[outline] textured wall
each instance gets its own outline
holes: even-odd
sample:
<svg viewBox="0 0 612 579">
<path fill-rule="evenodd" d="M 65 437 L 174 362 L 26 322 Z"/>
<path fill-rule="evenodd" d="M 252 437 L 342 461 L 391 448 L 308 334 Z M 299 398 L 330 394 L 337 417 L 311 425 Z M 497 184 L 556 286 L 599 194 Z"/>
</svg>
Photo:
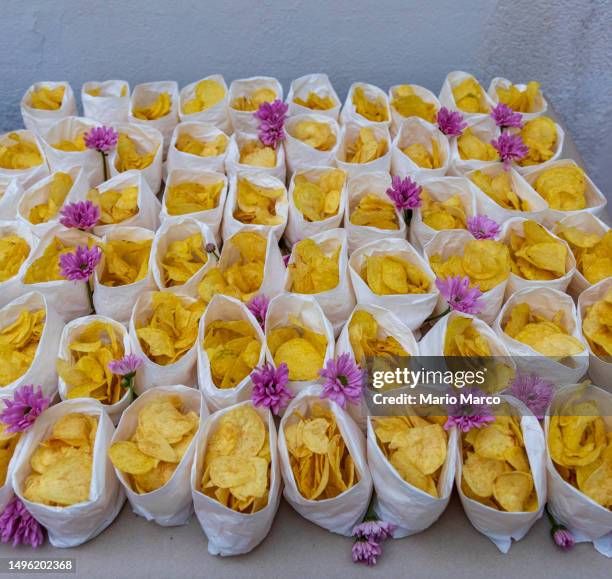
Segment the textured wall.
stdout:
<svg viewBox="0 0 612 579">
<path fill-rule="evenodd" d="M 20 126 L 19 99 L 31 83 L 42 80 L 68 80 L 78 94 L 84 80 L 127 79 L 132 85 L 151 80 L 176 79 L 181 86 L 210 73 L 222 72 L 228 80 L 253 74 L 266 74 L 278 77 L 287 91 L 291 79 L 310 72 L 327 71 L 342 99 L 352 79 L 370 82 L 385 88 L 399 82 L 415 82 L 438 92 L 447 70 L 462 69 L 472 72 L 486 85 L 493 76 L 504 76 L 516 82 L 538 79 L 576 140 L 593 178 L 609 196 L 612 192 L 612 142 L 608 136 L 612 127 L 612 4 L 606 0 L 308 0 L 176 0 L 172 2 L 156 0 L 55 0 L 3 0 L 0 24 L 0 128 L 7 130 Z"/>
</svg>

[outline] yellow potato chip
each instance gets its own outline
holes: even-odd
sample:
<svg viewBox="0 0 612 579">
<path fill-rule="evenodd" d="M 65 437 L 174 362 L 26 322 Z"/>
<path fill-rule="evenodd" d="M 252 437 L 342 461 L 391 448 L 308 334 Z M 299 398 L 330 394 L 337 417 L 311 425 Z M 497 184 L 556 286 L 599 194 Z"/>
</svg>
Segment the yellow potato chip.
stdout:
<svg viewBox="0 0 612 579">
<path fill-rule="evenodd" d="M 469 76 L 459 84 L 452 88 L 453 97 L 458 108 L 462 111 L 468 113 L 489 113 L 489 108 L 482 88 L 474 77 Z"/>
<path fill-rule="evenodd" d="M 584 171 L 579 167 L 569 163 L 568 165 L 551 167 L 543 171 L 537 178 L 533 184 L 533 188 L 547 201 L 551 209 L 563 211 L 574 211 L 586 208 L 586 198 L 585 196 L 587 184 Z"/>
<path fill-rule="evenodd" d="M 32 206 L 29 211 L 28 220 L 33 224 L 45 223 L 57 215 L 73 185 L 73 180 L 69 174 L 61 172 L 56 172 L 46 187 L 47 198 L 45 202 Z"/>
<path fill-rule="evenodd" d="M 435 105 L 426 101 L 415 93 L 413 88 L 409 85 L 399 85 L 393 89 L 392 94 L 391 105 L 402 117 L 406 118 L 415 116 L 421 118 L 430 123 L 435 123 L 437 112 Z"/>
<path fill-rule="evenodd" d="M 457 356 L 466 357 L 473 356 L 486 357 L 491 356 L 491 348 L 488 339 L 480 334 L 476 328 L 472 319 L 466 317 L 457 315 L 448 323 L 444 341 L 444 356 Z"/>
<path fill-rule="evenodd" d="M 194 98 L 187 101 L 183 104 L 182 111 L 183 114 L 191 114 L 207 110 L 221 102 L 226 97 L 226 91 L 223 85 L 214 79 L 203 79 L 197 83 L 194 90 L 195 94 Z"/>
<path fill-rule="evenodd" d="M 175 143 L 175 148 L 182 152 L 202 157 L 213 157 L 221 155 L 226 151 L 229 141 L 225 135 L 221 134 L 209 141 L 202 141 L 186 132 L 182 132 L 178 136 Z"/>
<path fill-rule="evenodd" d="M 334 251 L 324 250 L 321 246 L 311 239 L 305 239 L 295 244 L 293 248 L 293 261 L 288 265 L 288 269 L 290 282 L 289 291 L 302 294 L 314 294 L 328 291 L 336 287 L 339 282 L 339 256 L 341 248 L 340 243 Z"/>
<path fill-rule="evenodd" d="M 422 204 L 420 208 L 423 223 L 436 230 L 453 229 L 466 229 L 467 215 L 460 196 L 456 194 L 443 201 L 436 201 L 425 188 L 421 193 Z"/>
<path fill-rule="evenodd" d="M 243 223 L 249 224 L 268 225 L 278 225 L 283 223 L 283 217 L 277 214 L 277 205 L 286 200 L 286 196 L 284 188 L 270 188 L 257 185 L 247 177 L 239 178 L 237 185 L 236 206 L 233 214 L 235 219 Z"/>
<path fill-rule="evenodd" d="M 472 128 L 466 128 L 457 139 L 457 145 L 459 154 L 461 159 L 468 160 L 493 161 L 499 160 L 499 155 L 497 150 L 489 143 L 483 140 L 472 132 Z"/>
<path fill-rule="evenodd" d="M 64 151 L 69 152 L 82 152 L 86 150 L 85 140 L 84 139 L 85 131 L 82 131 L 72 140 L 67 139 L 56 142 L 51 145 L 53 148 Z"/>
<path fill-rule="evenodd" d="M 612 289 L 609 289 L 605 294 L 604 298 L 587 307 L 585 313 L 582 327 L 583 333 L 589 344 L 593 353 L 606 361 L 610 361 L 612 357 Z"/>
<path fill-rule="evenodd" d="M 165 203 L 169 215 L 181 215 L 214 209 L 219 205 L 220 196 L 224 186 L 224 181 L 219 181 L 215 183 L 202 184 L 195 182 L 184 182 L 169 186 L 166 191 Z"/>
<path fill-rule="evenodd" d="M 576 267 L 590 284 L 595 284 L 602 280 L 612 276 L 612 229 L 602 235 L 583 231 L 577 227 L 557 226 L 556 232 L 559 237 L 567 242 L 576 260 Z"/>
<path fill-rule="evenodd" d="M 132 169 L 143 170 L 151 165 L 155 157 L 158 147 L 151 151 L 143 150 L 143 147 L 128 135 L 120 132 L 116 151 L 117 153 L 115 163 L 115 167 L 118 172 L 124 172 Z"/>
<path fill-rule="evenodd" d="M 346 145 L 345 157 L 346 163 L 367 163 L 375 160 L 385 155 L 389 148 L 388 140 L 384 137 L 379 140 L 376 137 L 374 131 L 371 127 L 362 127 L 359 131 L 359 135 L 353 142 Z"/>
<path fill-rule="evenodd" d="M 521 137 L 528 150 L 527 155 L 519 160 L 518 164 L 522 166 L 529 166 L 543 163 L 551 159 L 554 155 L 558 137 L 556 126 L 553 120 L 545 116 L 541 116 L 524 123 L 520 133 Z"/>
<path fill-rule="evenodd" d="M 334 108 L 335 102 L 333 98 L 326 94 L 319 94 L 313 91 L 310 91 L 305 99 L 296 96 L 293 102 L 301 106 L 314 110 L 328 110 Z"/>
<path fill-rule="evenodd" d="M 395 337 L 386 334 L 383 328 L 380 327 L 373 315 L 364 310 L 358 310 L 352 316 L 349 326 L 349 339 L 355 358 L 360 364 L 365 365 L 365 359 L 369 357 L 385 358 L 402 357 L 408 357 L 409 355 L 404 349 Z"/>
<path fill-rule="evenodd" d="M 329 151 L 336 145 L 336 136 L 330 123 L 315 121 L 302 120 L 288 131 L 293 137 L 303 142 L 313 148 L 320 151 Z"/>
<path fill-rule="evenodd" d="M 431 280 L 421 268 L 402 257 L 391 255 L 371 255 L 365 256 L 360 275 L 374 293 L 378 295 L 419 294 L 429 293 L 431 287 Z"/>
<path fill-rule="evenodd" d="M 277 99 L 277 93 L 272 89 L 267 87 L 263 87 L 257 89 L 250 94 L 249 95 L 237 97 L 232 100 L 230 106 L 234 109 L 240 111 L 255 111 L 265 102 L 272 102 Z"/>
<path fill-rule="evenodd" d="M 321 221 L 337 214 L 339 209 L 341 194 L 345 181 L 345 173 L 338 169 L 330 169 L 319 177 L 311 180 L 306 175 L 296 174 L 294 181 L 293 199 L 296 207 L 302 214 L 305 220 L 312 222 Z"/>
<path fill-rule="evenodd" d="M 165 91 L 158 94 L 156 98 L 153 101 L 146 105 L 134 108 L 132 112 L 133 116 L 142 120 L 157 120 L 169 114 L 172 106 L 172 99 L 170 93 Z"/>
<path fill-rule="evenodd" d="M 241 146 L 240 151 L 239 163 L 246 165 L 264 168 L 274 168 L 277 163 L 277 153 L 275 149 L 269 146 L 264 145 L 261 141 L 251 140 Z"/>
<path fill-rule="evenodd" d="M 530 207 L 529 202 L 519 197 L 514 190 L 509 172 L 503 171 L 494 176 L 484 173 L 479 170 L 470 175 L 470 180 L 478 186 L 485 194 L 502 207 L 509 210 L 524 211 L 530 211 Z"/>
<path fill-rule="evenodd" d="M 368 227 L 374 227 L 378 229 L 389 230 L 399 230 L 399 222 L 396 210 L 392 203 L 374 194 L 367 194 L 362 197 L 357 205 L 352 211 L 350 215 L 350 222 L 354 225 Z"/>
<path fill-rule="evenodd" d="M 152 244 L 152 239 L 138 241 L 113 239 L 99 245 L 103 253 L 102 270 L 99 277 L 100 284 L 110 287 L 116 287 L 135 283 L 145 278 L 148 271 L 150 252 Z"/>
<path fill-rule="evenodd" d="M 42 85 L 30 93 L 30 107 L 41 110 L 57 110 L 61 108 L 65 93 L 65 87 L 63 86 L 51 87 Z"/>
<path fill-rule="evenodd" d="M 6 431 L 7 425 L 0 423 L 0 487 L 4 486 L 6 482 L 8 469 L 11 460 L 14 454 L 16 446 L 19 441 L 21 434 L 20 432 L 12 433 L 7 433 Z"/>
<path fill-rule="evenodd" d="M 24 139 L 17 133 L 13 133 L 6 134 L 6 141 L 0 144 L 0 168 L 12 170 L 19 170 L 28 169 L 40 165 L 44 162 L 40 149 L 35 142 Z"/>
<path fill-rule="evenodd" d="M 100 208 L 100 218 L 98 223 L 101 225 L 116 224 L 126 220 L 137 214 L 138 210 L 138 197 L 139 191 L 137 186 L 129 186 L 119 190 L 110 189 L 101 193 L 97 188 L 91 189 L 88 193 L 87 198 Z"/>
<path fill-rule="evenodd" d="M 180 240 L 176 240 L 169 243 L 165 253 L 161 259 L 161 263 L 163 274 L 163 282 L 165 287 L 171 287 L 182 285 L 192 278 L 208 261 L 208 255 L 205 248 L 205 241 L 201 233 L 197 233 Z"/>
<path fill-rule="evenodd" d="M 16 234 L 8 234 L 0 238 L 0 283 L 8 280 L 14 277 L 19 271 L 22 265 L 30 253 L 30 247 L 27 241 L 23 238 Z"/>
<path fill-rule="evenodd" d="M 438 141 L 432 138 L 429 147 L 421 142 L 414 143 L 402 149 L 402 152 L 406 155 L 418 166 L 425 169 L 436 169 L 442 167 L 442 160 Z"/>
<path fill-rule="evenodd" d="M 496 86 L 496 92 L 500 103 L 505 104 L 516 112 L 527 113 L 537 112 L 541 100 L 540 85 L 537 81 L 530 81 L 524 89 L 520 89 L 518 86 L 511 84 L 507 86 Z"/>
<path fill-rule="evenodd" d="M 371 99 L 366 95 L 363 87 L 358 86 L 353 90 L 352 101 L 353 105 L 357 114 L 362 116 L 368 120 L 374 122 L 384 122 L 389 120 L 388 115 L 387 106 L 384 97 L 378 96 L 373 99 Z"/>
</svg>

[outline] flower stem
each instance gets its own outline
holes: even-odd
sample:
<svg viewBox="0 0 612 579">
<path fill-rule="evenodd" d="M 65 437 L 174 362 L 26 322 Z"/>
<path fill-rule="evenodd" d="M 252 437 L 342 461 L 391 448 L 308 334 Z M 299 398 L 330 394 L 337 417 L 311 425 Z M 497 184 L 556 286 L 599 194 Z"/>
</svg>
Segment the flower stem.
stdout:
<svg viewBox="0 0 612 579">
<path fill-rule="evenodd" d="M 109 177 L 108 176 L 108 172 L 106 160 L 107 155 L 103 152 L 101 150 L 102 159 L 103 163 L 103 167 L 104 181 L 107 181 Z"/>
<path fill-rule="evenodd" d="M 89 278 L 86 282 L 86 283 L 88 298 L 90 306 L 90 314 L 95 314 L 95 309 L 93 301 L 93 292 L 90 284 L 91 282 Z"/>
<path fill-rule="evenodd" d="M 446 307 L 448 308 L 441 313 L 437 315 L 428 317 L 425 321 L 425 323 L 430 323 L 439 319 L 445 316 L 451 311 L 451 307 Z"/>
<path fill-rule="evenodd" d="M 405 209 L 403 214 L 405 223 L 408 227 L 410 224 L 410 223 L 412 215 L 412 210 L 410 209 Z"/>
</svg>

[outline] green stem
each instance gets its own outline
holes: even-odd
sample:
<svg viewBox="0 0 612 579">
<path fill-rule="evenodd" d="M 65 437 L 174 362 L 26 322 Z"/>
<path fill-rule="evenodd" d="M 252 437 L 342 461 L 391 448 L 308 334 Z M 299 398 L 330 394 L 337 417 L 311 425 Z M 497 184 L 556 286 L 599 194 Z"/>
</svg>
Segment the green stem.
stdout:
<svg viewBox="0 0 612 579">
<path fill-rule="evenodd" d="M 86 282 L 89 303 L 90 305 L 90 314 L 95 314 L 95 310 L 93 300 L 93 292 L 90 283 L 91 283 L 89 278 Z"/>
<path fill-rule="evenodd" d="M 107 155 L 103 152 L 101 152 L 103 164 L 104 180 L 105 181 L 107 181 L 109 177 L 108 176 L 108 171 L 107 167 L 106 158 Z"/>
<path fill-rule="evenodd" d="M 433 316 L 431 316 L 425 320 L 425 323 L 430 323 L 439 319 L 445 316 L 452 310 L 449 306 L 447 309 L 440 314 Z"/>
<path fill-rule="evenodd" d="M 123 377 L 121 381 L 121 387 L 122 387 L 130 391 L 132 396 L 132 399 L 136 399 L 137 395 L 134 390 L 134 378 L 135 374 L 128 374 Z"/>
<path fill-rule="evenodd" d="M 558 522 L 556 521 L 550 512 L 548 508 L 548 504 L 547 506 L 546 504 L 545 511 L 553 532 L 560 526 Z"/>
<path fill-rule="evenodd" d="M 404 220 L 406 225 L 409 226 L 410 224 L 411 219 L 412 215 L 412 211 L 411 209 L 408 209 L 404 210 Z"/>
<path fill-rule="evenodd" d="M 364 517 L 363 522 L 378 520 L 378 517 L 374 509 L 374 506 L 376 495 L 375 491 L 373 491 L 368 508 Z"/>
</svg>

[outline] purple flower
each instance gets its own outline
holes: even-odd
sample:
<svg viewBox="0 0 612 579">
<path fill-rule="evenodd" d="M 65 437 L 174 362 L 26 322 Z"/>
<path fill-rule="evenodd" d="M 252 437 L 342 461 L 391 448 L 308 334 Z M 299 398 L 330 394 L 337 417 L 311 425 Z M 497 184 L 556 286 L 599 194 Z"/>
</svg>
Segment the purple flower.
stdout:
<svg viewBox="0 0 612 579">
<path fill-rule="evenodd" d="M 538 419 L 543 419 L 545 411 L 552 400 L 554 392 L 554 384 L 541 378 L 535 374 L 527 374 L 517 373 L 509 388 L 510 393 L 525 404 Z"/>
<path fill-rule="evenodd" d="M 143 363 L 143 361 L 141 357 L 135 354 L 128 354 L 119 359 L 113 360 L 108 363 L 109 370 L 114 374 L 124 376 L 133 375 Z"/>
<path fill-rule="evenodd" d="M 291 255 L 292 254 L 288 253 L 282 256 L 285 267 L 288 267 L 289 262 Z"/>
<path fill-rule="evenodd" d="M 451 392 L 457 398 L 457 402 L 448 406 L 447 411 L 448 417 L 444 427 L 447 430 L 455 426 L 459 428 L 462 432 L 467 432 L 473 428 L 480 428 L 491 422 L 495 421 L 495 417 L 491 413 L 489 406 L 485 404 L 478 404 L 474 402 L 462 402 L 456 391 Z M 474 387 L 463 390 L 468 396 L 475 397 L 484 396 L 484 392 Z"/>
<path fill-rule="evenodd" d="M 377 559 L 382 553 L 382 549 L 376 541 L 370 540 L 358 540 L 353 544 L 352 551 L 352 558 L 354 563 L 362 563 L 371 566 L 375 565 L 377 563 Z"/>
<path fill-rule="evenodd" d="M 503 132 L 498 139 L 491 141 L 491 145 L 498 151 L 501 161 L 503 161 L 505 170 L 509 169 L 511 162 L 520 160 L 528 154 L 529 150 L 519 134 L 512 134 L 507 132 Z"/>
<path fill-rule="evenodd" d="M 3 543 L 7 543 L 12 542 L 12 546 L 16 547 L 21 544 L 30 545 L 36 549 L 44 543 L 44 534 L 43 527 L 31 515 L 19 498 L 14 497 L 7 505 L 0 516 L 0 538 Z"/>
<path fill-rule="evenodd" d="M 285 137 L 284 128 L 284 124 L 287 117 L 288 105 L 277 99 L 271 103 L 264 101 L 253 115 L 260 121 L 258 127 L 258 135 L 260 140 L 264 145 L 272 147 L 276 149 L 280 143 Z"/>
<path fill-rule="evenodd" d="M 64 206 L 60 212 L 62 216 L 60 219 L 61 224 L 69 228 L 74 228 L 86 230 L 94 226 L 98 221 L 100 217 L 100 209 L 90 201 L 88 200 L 80 202 L 70 203 Z"/>
<path fill-rule="evenodd" d="M 575 545 L 575 539 L 573 535 L 570 531 L 563 527 L 558 527 L 552 534 L 553 539 L 556 545 L 561 549 L 566 552 L 572 549 Z"/>
<path fill-rule="evenodd" d="M 88 280 L 99 262 L 102 255 L 100 247 L 94 246 L 90 249 L 86 246 L 77 246 L 74 252 L 67 253 L 60 256 L 61 273 L 67 279 L 71 281 L 84 281 Z"/>
<path fill-rule="evenodd" d="M 352 529 L 352 536 L 367 540 L 372 540 L 376 542 L 380 542 L 392 536 L 396 527 L 394 524 L 378 520 L 366 520 Z"/>
<path fill-rule="evenodd" d="M 522 127 L 522 114 L 518 112 L 513 111 L 510 107 L 502 103 L 500 103 L 493 108 L 490 114 L 497 126 L 501 128 L 508 127 L 514 127 L 518 128 Z"/>
<path fill-rule="evenodd" d="M 411 210 L 421 205 L 421 195 L 422 187 L 408 177 L 402 179 L 398 176 L 392 177 L 392 186 L 386 190 L 387 195 L 390 197 L 399 211 Z"/>
<path fill-rule="evenodd" d="M 50 398 L 44 396 L 40 385 L 36 391 L 34 385 L 23 385 L 16 390 L 12 399 L 4 399 L 5 408 L 0 414 L 0 421 L 7 425 L 6 432 L 9 433 L 22 432 L 30 428 L 37 418 L 50 404 Z"/>
<path fill-rule="evenodd" d="M 440 131 L 448 136 L 461 136 L 463 129 L 467 127 L 467 123 L 464 122 L 462 114 L 456 111 L 449 111 L 446 107 L 442 107 L 437 114 L 437 123 Z"/>
<path fill-rule="evenodd" d="M 263 406 L 271 409 L 274 414 L 278 415 L 282 409 L 286 407 L 293 396 L 287 386 L 289 373 L 288 366 L 284 363 L 280 364 L 276 369 L 269 363 L 267 363 L 255 368 L 251 374 L 251 378 L 254 384 L 252 392 L 252 401 L 255 406 Z"/>
<path fill-rule="evenodd" d="M 247 307 L 257 320 L 262 328 L 264 328 L 267 311 L 270 300 L 263 294 L 259 294 L 255 296 L 247 303 Z"/>
<path fill-rule="evenodd" d="M 329 398 L 343 408 L 346 408 L 347 401 L 353 404 L 360 404 L 363 392 L 364 372 L 349 353 L 343 353 L 335 360 L 331 359 L 327 361 L 325 368 L 319 370 L 320 376 L 325 379 L 323 385 L 323 391 L 320 398 Z"/>
<path fill-rule="evenodd" d="M 94 127 L 84 134 L 84 141 L 87 148 L 96 150 L 104 154 L 108 154 L 111 149 L 117 145 L 119 135 L 117 131 L 110 127 L 100 126 L 98 127 Z"/>
<path fill-rule="evenodd" d="M 479 314 L 483 307 L 483 305 L 480 300 L 482 294 L 478 286 L 470 288 L 470 279 L 467 277 L 462 277 L 459 275 L 453 277 L 449 276 L 444 279 L 437 278 L 435 282 L 438 289 L 443 298 L 448 302 L 449 307 L 453 310 L 463 313 L 472 314 Z"/>
<path fill-rule="evenodd" d="M 467 222 L 467 228 L 472 235 L 477 239 L 493 239 L 500 233 L 501 229 L 498 223 L 484 215 L 477 215 L 473 217 L 468 217 Z"/>
</svg>

